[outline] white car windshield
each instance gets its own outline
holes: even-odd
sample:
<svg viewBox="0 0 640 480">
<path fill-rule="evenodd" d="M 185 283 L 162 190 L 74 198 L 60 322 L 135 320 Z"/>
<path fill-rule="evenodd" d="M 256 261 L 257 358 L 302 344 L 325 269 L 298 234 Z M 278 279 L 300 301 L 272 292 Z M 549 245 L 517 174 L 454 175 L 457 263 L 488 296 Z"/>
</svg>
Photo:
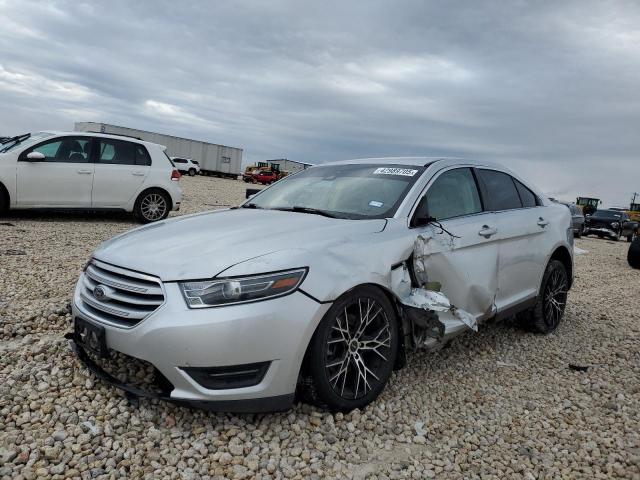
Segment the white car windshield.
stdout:
<svg viewBox="0 0 640 480">
<path fill-rule="evenodd" d="M 367 219 L 392 217 L 408 191 L 425 169 L 421 166 L 405 165 L 343 164 L 313 167 L 279 181 L 244 204 L 243 208 L 256 208 L 295 211 L 303 213 L 314 213 L 332 217 L 354 219 Z"/>
<path fill-rule="evenodd" d="M 23 147 L 28 146 L 44 139 L 52 136 L 53 134 L 45 132 L 38 132 L 27 136 L 29 134 L 21 135 L 9 139 L 6 143 L 0 144 L 0 153 L 6 153 L 18 147 Z"/>
</svg>

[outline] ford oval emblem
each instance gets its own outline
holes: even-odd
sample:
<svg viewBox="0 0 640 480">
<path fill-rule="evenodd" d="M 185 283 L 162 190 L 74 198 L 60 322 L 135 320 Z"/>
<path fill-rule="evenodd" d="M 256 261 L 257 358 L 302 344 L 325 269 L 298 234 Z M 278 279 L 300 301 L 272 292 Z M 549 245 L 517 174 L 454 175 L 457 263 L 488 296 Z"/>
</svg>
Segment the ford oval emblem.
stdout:
<svg viewBox="0 0 640 480">
<path fill-rule="evenodd" d="M 108 295 L 105 287 L 101 285 L 97 285 L 93 290 L 93 295 L 96 300 L 101 301 L 108 299 Z"/>
</svg>

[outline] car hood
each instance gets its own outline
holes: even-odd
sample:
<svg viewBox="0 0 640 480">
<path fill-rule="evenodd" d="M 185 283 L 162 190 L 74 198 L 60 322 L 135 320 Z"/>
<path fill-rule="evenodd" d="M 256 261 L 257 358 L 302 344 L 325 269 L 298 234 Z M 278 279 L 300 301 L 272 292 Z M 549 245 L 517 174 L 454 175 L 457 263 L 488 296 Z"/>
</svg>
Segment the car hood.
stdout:
<svg viewBox="0 0 640 480">
<path fill-rule="evenodd" d="M 335 219 L 313 214 L 256 209 L 240 209 L 222 210 L 181 217 L 152 224 L 129 231 L 115 237 L 102 244 L 93 254 L 96 259 L 118 266 L 157 276 L 166 281 L 210 278 L 236 264 L 271 253 L 290 249 L 321 250 L 328 245 L 353 240 L 355 236 L 383 231 L 386 220 L 355 220 Z M 307 265 L 291 265 L 291 267 L 301 267 Z"/>
</svg>

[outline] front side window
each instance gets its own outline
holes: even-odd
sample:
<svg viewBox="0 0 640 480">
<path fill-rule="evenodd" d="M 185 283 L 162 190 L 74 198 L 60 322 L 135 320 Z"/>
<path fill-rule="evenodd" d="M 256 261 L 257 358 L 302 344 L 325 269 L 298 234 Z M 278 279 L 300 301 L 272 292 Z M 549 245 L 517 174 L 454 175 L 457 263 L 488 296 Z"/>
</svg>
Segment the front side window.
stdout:
<svg viewBox="0 0 640 480">
<path fill-rule="evenodd" d="M 490 211 L 498 211 L 521 208 L 522 204 L 517 190 L 514 181 L 510 175 L 498 171 L 482 169 L 477 170 L 479 180 L 484 184 L 485 194 L 485 208 Z"/>
<path fill-rule="evenodd" d="M 98 159 L 98 163 L 105 164 L 130 165 L 136 165 L 136 144 L 130 142 L 113 139 L 99 138 Z"/>
<path fill-rule="evenodd" d="M 425 215 L 440 220 L 478 213 L 482 211 L 482 206 L 474 177 L 470 168 L 459 168 L 445 172 L 439 176 L 429 188 L 421 205 L 422 212 L 416 212 L 417 215 Z"/>
<path fill-rule="evenodd" d="M 45 162 L 60 163 L 88 163 L 90 160 L 90 155 L 91 137 L 59 137 L 35 146 L 23 152 L 22 156 L 25 156 L 32 152 L 37 152 L 43 154 Z"/>
<path fill-rule="evenodd" d="M 285 178 L 252 198 L 244 207 L 300 211 L 312 209 L 340 218 L 359 219 L 387 218 L 392 217 L 409 190 L 425 169 L 421 166 L 397 165 L 345 164 L 313 167 L 291 176 Z"/>
</svg>

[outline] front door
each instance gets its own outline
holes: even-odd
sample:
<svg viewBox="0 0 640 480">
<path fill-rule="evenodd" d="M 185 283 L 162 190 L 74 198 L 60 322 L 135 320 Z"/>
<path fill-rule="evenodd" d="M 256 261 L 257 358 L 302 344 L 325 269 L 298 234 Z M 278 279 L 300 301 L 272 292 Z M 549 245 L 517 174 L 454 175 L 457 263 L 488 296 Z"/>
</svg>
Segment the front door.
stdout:
<svg viewBox="0 0 640 480">
<path fill-rule="evenodd" d="M 132 142 L 116 139 L 99 137 L 95 139 L 97 144 L 94 185 L 93 190 L 93 206 L 97 208 L 123 208 L 130 203 L 144 181 L 149 172 L 151 161 L 150 157 L 144 145 Z"/>
<path fill-rule="evenodd" d="M 498 232 L 495 215 L 490 212 L 484 212 L 475 178 L 471 169 L 466 167 L 449 169 L 441 173 L 432 181 L 423 198 L 419 203 L 414 217 L 430 217 L 433 221 L 423 227 L 415 227 L 411 230 L 421 237 L 414 254 L 414 266 L 418 277 L 423 276 L 420 280 L 429 282 L 428 288 L 435 288 L 435 281 L 441 285 L 441 291 L 454 306 L 468 312 L 479 321 L 493 316 L 498 277 Z"/>
<path fill-rule="evenodd" d="M 71 208 L 87 208 L 91 206 L 91 199 L 94 170 L 94 165 L 91 161 L 91 137 L 81 136 L 66 136 L 47 140 L 22 152 L 18 158 L 17 169 L 17 207 L 48 207 Z M 44 159 L 37 161 L 31 161 L 27 159 L 27 155 L 32 152 L 38 152 L 44 154 Z"/>
</svg>

